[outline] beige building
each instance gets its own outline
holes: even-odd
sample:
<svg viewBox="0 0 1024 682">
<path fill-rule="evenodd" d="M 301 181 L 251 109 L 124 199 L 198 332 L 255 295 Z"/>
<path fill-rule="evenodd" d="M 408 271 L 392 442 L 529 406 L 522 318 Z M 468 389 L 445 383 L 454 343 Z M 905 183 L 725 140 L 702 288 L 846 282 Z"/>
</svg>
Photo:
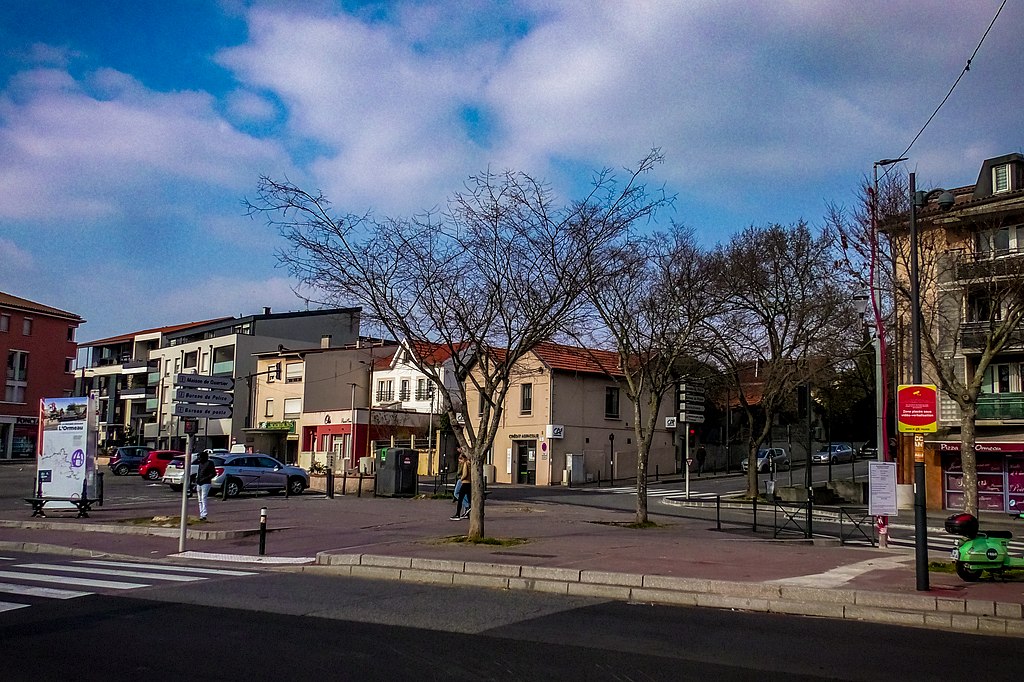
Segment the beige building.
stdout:
<svg viewBox="0 0 1024 682">
<path fill-rule="evenodd" d="M 574 482 L 636 478 L 637 446 L 633 420 L 633 406 L 616 380 L 620 376 L 617 353 L 546 343 L 539 346 L 517 364 L 502 415 L 502 422 L 486 464 L 485 475 L 494 482 L 559 486 L 570 479 Z M 663 403 L 649 457 L 649 472 L 667 474 L 678 470 L 675 430 L 665 428 L 666 418 L 673 416 L 674 396 L 668 396 Z M 470 410 L 482 414 L 480 397 L 467 382 L 467 400 Z"/>
</svg>

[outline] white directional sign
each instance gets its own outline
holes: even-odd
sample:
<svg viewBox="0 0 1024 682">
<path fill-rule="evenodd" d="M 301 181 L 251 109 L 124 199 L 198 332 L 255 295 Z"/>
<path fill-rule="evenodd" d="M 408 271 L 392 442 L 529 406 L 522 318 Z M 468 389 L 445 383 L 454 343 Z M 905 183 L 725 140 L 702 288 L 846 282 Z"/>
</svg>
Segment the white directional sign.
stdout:
<svg viewBox="0 0 1024 682">
<path fill-rule="evenodd" d="M 178 403 L 191 403 L 225 405 L 231 405 L 233 401 L 233 395 L 220 391 L 207 391 L 195 389 L 179 388 L 175 392 L 174 400 Z"/>
<path fill-rule="evenodd" d="M 700 424 L 704 423 L 705 419 L 705 414 L 697 414 L 691 413 L 681 412 L 679 416 L 679 421 L 681 422 L 695 424 Z"/>
<path fill-rule="evenodd" d="M 180 373 L 175 376 L 175 385 L 179 387 L 190 388 L 199 388 L 223 390 L 231 390 L 234 386 L 234 380 L 230 377 L 211 376 L 195 374 L 188 374 Z"/>
<path fill-rule="evenodd" d="M 232 417 L 232 407 L 219 405 L 198 405 L 183 403 L 174 403 L 173 416 L 186 417 L 215 419 Z"/>
</svg>

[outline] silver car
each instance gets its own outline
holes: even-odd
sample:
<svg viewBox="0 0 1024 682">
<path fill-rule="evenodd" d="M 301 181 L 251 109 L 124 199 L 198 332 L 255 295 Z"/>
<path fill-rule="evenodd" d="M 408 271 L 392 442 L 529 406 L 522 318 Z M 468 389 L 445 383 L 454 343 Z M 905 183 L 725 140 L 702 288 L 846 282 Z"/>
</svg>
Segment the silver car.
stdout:
<svg viewBox="0 0 1024 682">
<path fill-rule="evenodd" d="M 830 463 L 835 464 L 845 462 L 853 462 L 856 458 L 856 452 L 849 443 L 835 443 L 822 447 L 812 455 L 812 464 L 826 464 Z"/>
<path fill-rule="evenodd" d="M 287 489 L 288 493 L 294 495 L 301 494 L 309 485 L 309 475 L 305 470 L 299 467 L 283 464 L 269 455 L 258 453 L 241 453 L 237 454 L 220 454 L 216 457 L 222 461 L 216 466 L 217 476 L 213 479 L 211 489 L 220 490 L 228 497 L 234 497 L 242 492 L 255 491 L 264 491 L 277 492 Z"/>
<path fill-rule="evenodd" d="M 764 473 L 773 470 L 789 470 L 791 465 L 789 457 L 783 448 L 762 448 L 757 454 L 757 469 L 758 473 Z M 744 472 L 748 471 L 749 466 L 747 458 L 740 461 L 741 467 Z"/>
</svg>

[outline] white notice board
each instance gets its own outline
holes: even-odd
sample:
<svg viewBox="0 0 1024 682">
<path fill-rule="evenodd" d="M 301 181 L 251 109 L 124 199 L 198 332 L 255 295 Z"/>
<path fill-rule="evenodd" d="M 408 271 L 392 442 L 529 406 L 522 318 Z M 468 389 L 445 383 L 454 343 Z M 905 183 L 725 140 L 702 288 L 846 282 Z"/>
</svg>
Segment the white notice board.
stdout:
<svg viewBox="0 0 1024 682">
<path fill-rule="evenodd" d="M 885 462 L 873 461 L 868 463 L 869 475 L 869 514 L 875 516 L 882 516 L 897 515 L 897 501 L 896 462 Z"/>
</svg>

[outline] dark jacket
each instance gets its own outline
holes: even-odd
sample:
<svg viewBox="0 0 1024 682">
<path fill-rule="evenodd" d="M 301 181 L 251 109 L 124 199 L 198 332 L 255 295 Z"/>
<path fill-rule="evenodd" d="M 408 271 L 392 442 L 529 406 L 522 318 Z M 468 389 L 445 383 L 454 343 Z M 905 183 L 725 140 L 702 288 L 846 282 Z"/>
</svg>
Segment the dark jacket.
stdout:
<svg viewBox="0 0 1024 682">
<path fill-rule="evenodd" d="M 217 476 L 215 464 L 210 460 L 201 463 L 200 461 L 195 483 L 197 485 L 203 485 L 208 484 Z"/>
</svg>

